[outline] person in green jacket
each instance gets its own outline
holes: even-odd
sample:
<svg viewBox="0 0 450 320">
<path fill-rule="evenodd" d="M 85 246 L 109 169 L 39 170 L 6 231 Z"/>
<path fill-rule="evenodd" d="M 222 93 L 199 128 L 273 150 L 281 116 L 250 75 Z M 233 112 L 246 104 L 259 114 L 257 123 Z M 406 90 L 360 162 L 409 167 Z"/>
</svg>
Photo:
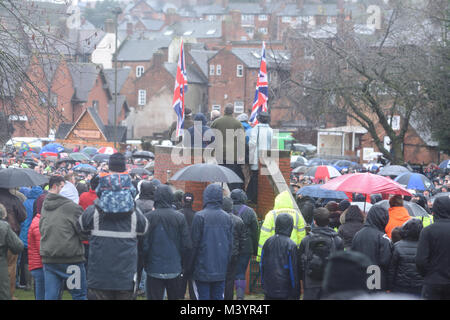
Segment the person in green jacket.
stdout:
<svg viewBox="0 0 450 320">
<path fill-rule="evenodd" d="M 59 194 L 65 183 L 64 178 L 60 176 L 51 176 L 49 183 L 50 190 L 43 204 L 39 226 L 41 234 L 40 254 L 42 258 L 45 282 L 45 300 L 55 300 L 59 299 L 63 281 L 65 281 L 70 292 L 74 300 L 87 300 L 87 285 L 85 267 L 84 248 L 82 240 L 87 240 L 87 236 L 82 233 L 77 221 L 83 212 L 82 207 L 76 204 L 71 200 Z"/>
<path fill-rule="evenodd" d="M 13 230 L 9 224 L 6 220 L 7 216 L 7 212 L 5 207 L 0 203 L 0 300 L 11 300 L 10 283 L 9 275 L 8 271 L 7 254 L 8 250 L 14 254 L 18 254 L 24 249 L 24 244 Z"/>
<path fill-rule="evenodd" d="M 305 228 L 306 224 L 304 219 L 302 215 L 298 210 L 294 209 L 291 196 L 288 191 L 284 191 L 278 195 L 275 199 L 274 209 L 268 212 L 265 217 L 264 221 L 261 227 L 258 248 L 257 261 L 260 262 L 261 252 L 264 244 L 267 239 L 275 234 L 275 221 L 277 216 L 282 213 L 288 213 L 293 217 L 294 221 L 294 227 L 291 234 L 291 239 L 299 246 L 302 240 L 306 236 L 306 232 Z"/>
</svg>

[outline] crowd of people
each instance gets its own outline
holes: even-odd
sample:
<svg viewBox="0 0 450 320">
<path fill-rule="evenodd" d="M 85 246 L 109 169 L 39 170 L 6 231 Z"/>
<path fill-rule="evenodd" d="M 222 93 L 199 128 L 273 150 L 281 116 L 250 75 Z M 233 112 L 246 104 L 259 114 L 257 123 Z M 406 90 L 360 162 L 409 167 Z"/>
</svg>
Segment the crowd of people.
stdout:
<svg viewBox="0 0 450 320">
<path fill-rule="evenodd" d="M 114 153 L 106 163 L 97 165 L 97 174 L 80 175 L 74 172 L 71 164 L 58 165 L 43 161 L 34 169 L 49 176 L 48 183 L 30 188 L 10 189 L 0 188 L 0 299 L 15 299 L 15 287 L 31 288 L 32 282 L 36 300 L 59 300 L 66 289 L 75 300 L 131 300 L 143 295 L 150 300 L 222 300 L 245 299 L 248 278 L 246 274 L 252 257 L 259 263 L 259 277 L 265 299 L 311 300 L 324 299 L 354 299 L 380 296 L 386 299 L 401 297 L 408 299 L 450 299 L 450 197 L 442 194 L 448 183 L 448 176 L 438 177 L 437 184 L 442 183 L 431 206 L 428 198 L 431 194 L 416 194 L 410 199 L 404 196 L 389 196 L 389 209 L 375 204 L 367 212 L 353 203 L 368 200 L 364 195 L 353 194 L 351 200 L 319 199 L 298 196 L 285 190 L 276 196 L 273 209 L 266 213 L 261 225 L 253 208 L 258 192 L 254 181 L 258 176 L 258 168 L 250 167 L 247 184 L 228 184 L 228 190 L 219 184 L 209 184 L 203 192 L 202 209 L 196 212 L 193 208 L 194 194 L 187 190 L 176 190 L 169 183 L 163 183 L 151 176 L 131 176 L 127 171 L 127 157 L 121 153 Z M 195 115 L 194 119 L 202 123 L 202 135 L 208 127 L 220 130 L 243 128 L 248 119 L 232 117 L 232 109 L 226 108 L 225 115 L 208 124 L 203 116 Z M 264 131 L 264 141 L 271 141 L 271 131 L 264 113 L 258 117 L 260 125 L 249 129 L 247 142 L 260 144 L 260 133 Z M 408 200 L 414 201 L 430 213 L 431 220 L 410 216 L 403 203 Z M 242 170 L 236 160 L 227 166 L 234 171 Z M 382 199 L 381 195 L 371 195 L 373 205 Z M 263 142 L 262 149 L 270 147 Z"/>
</svg>

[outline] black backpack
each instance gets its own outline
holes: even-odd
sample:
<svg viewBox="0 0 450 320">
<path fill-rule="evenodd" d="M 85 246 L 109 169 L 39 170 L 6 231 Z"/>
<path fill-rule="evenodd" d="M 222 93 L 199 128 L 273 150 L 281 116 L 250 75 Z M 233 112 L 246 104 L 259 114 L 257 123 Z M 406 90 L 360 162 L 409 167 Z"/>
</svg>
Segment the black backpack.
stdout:
<svg viewBox="0 0 450 320">
<path fill-rule="evenodd" d="M 315 234 L 311 232 L 309 241 L 306 246 L 305 251 L 305 271 L 307 276 L 313 280 L 322 281 L 323 279 L 325 268 L 328 262 L 330 256 L 336 251 L 335 242 L 333 237 L 326 236 L 319 234 Z"/>
</svg>

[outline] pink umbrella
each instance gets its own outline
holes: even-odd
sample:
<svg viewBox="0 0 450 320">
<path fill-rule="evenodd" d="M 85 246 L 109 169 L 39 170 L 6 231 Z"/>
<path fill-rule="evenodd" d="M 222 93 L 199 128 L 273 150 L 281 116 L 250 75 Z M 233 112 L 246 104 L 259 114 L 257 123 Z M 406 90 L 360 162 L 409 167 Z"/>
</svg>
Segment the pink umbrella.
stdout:
<svg viewBox="0 0 450 320">
<path fill-rule="evenodd" d="M 111 147 L 103 147 L 99 149 L 98 150 L 97 152 L 101 154 L 106 154 L 110 155 L 114 154 L 118 152 L 115 148 Z"/>
<path fill-rule="evenodd" d="M 364 194 L 385 194 L 402 195 L 411 196 L 412 194 L 405 188 L 393 180 L 382 176 L 369 173 L 356 173 L 339 176 L 322 185 L 322 188 L 332 190 L 347 192 L 352 192 Z"/>
</svg>

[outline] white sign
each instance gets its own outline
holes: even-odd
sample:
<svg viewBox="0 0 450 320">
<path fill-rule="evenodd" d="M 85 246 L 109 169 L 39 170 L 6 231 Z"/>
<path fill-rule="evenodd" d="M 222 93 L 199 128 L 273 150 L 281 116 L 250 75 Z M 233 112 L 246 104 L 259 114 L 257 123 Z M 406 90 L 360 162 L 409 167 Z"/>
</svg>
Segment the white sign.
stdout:
<svg viewBox="0 0 450 320">
<path fill-rule="evenodd" d="M 391 119 L 391 116 L 388 116 L 387 118 L 389 123 L 391 124 L 391 128 L 394 130 L 400 130 L 400 116 L 393 116 Z"/>
<path fill-rule="evenodd" d="M 372 154 L 374 151 L 374 149 L 372 148 L 363 148 L 363 161 L 368 161 L 372 160 Z"/>
<path fill-rule="evenodd" d="M 384 139 L 384 148 L 389 151 L 391 150 L 391 145 L 390 147 L 391 139 L 390 140 L 389 136 L 385 136 Z"/>
</svg>

